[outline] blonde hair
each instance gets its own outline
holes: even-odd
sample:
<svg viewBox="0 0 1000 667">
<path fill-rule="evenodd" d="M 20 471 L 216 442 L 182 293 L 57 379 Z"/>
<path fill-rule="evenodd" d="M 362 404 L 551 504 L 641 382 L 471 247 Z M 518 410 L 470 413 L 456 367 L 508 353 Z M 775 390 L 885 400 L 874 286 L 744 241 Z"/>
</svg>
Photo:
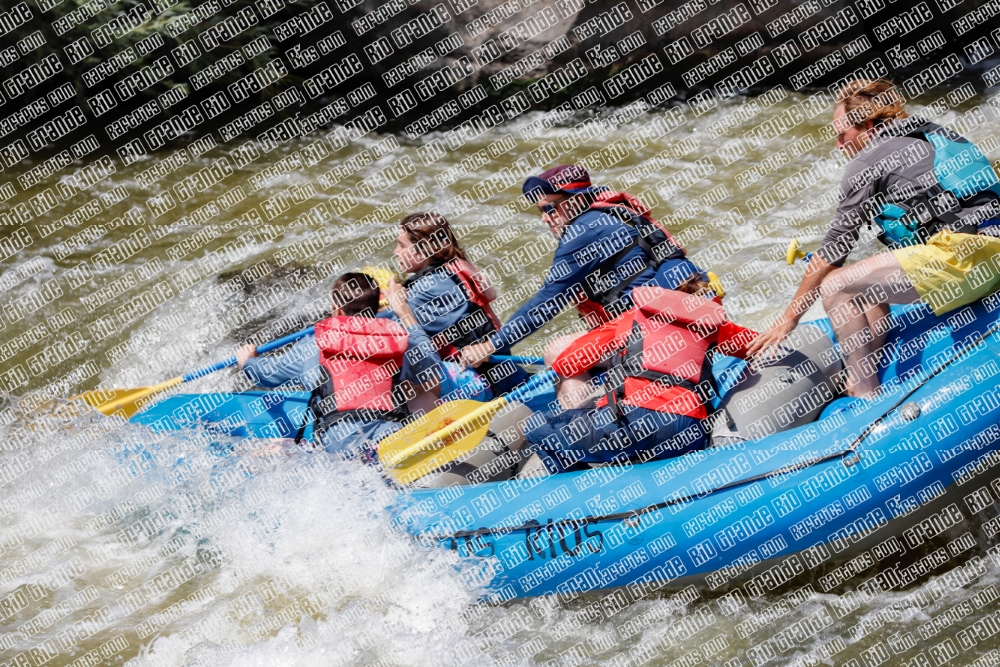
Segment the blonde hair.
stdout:
<svg viewBox="0 0 1000 667">
<path fill-rule="evenodd" d="M 874 126 L 878 127 L 895 120 L 908 117 L 903 108 L 904 99 L 902 95 L 891 81 L 882 78 L 873 80 L 867 79 L 856 79 L 843 86 L 836 96 L 836 104 L 843 104 L 848 122 L 855 127 L 859 127 L 867 121 L 871 121 Z"/>
</svg>

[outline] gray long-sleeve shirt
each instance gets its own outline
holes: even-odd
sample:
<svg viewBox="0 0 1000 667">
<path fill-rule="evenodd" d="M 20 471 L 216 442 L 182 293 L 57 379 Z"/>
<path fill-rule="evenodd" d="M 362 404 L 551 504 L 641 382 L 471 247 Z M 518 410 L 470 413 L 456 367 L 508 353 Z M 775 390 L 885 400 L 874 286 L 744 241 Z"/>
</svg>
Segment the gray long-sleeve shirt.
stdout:
<svg viewBox="0 0 1000 667">
<path fill-rule="evenodd" d="M 887 124 L 877 128 L 865 148 L 848 163 L 840 186 L 840 201 L 832 224 L 816 253 L 830 264 L 841 267 L 857 242 L 861 226 L 870 222 L 882 203 L 897 205 L 908 210 L 920 201 L 930 187 L 938 182 L 934 169 L 934 148 L 924 139 L 906 135 L 923 130 L 940 131 L 957 140 L 961 139 L 958 135 L 918 116 L 911 116 Z M 981 198 L 962 202 L 963 211 L 979 208 L 984 202 Z M 965 227 L 953 230 L 976 234 L 979 228 L 973 223 Z"/>
</svg>

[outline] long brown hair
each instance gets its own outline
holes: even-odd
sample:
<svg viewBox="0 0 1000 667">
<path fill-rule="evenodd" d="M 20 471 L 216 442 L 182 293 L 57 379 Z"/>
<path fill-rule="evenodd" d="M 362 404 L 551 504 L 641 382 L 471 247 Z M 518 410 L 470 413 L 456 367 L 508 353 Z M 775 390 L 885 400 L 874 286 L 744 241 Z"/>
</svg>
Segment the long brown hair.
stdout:
<svg viewBox="0 0 1000 667">
<path fill-rule="evenodd" d="M 866 121 L 871 121 L 876 128 L 894 120 L 908 117 L 903 108 L 903 98 L 893 83 L 886 79 L 856 79 L 843 86 L 836 96 L 836 104 L 844 104 L 848 120 L 855 127 L 859 127 Z"/>
<path fill-rule="evenodd" d="M 431 212 L 417 212 L 407 216 L 400 222 L 401 226 L 413 244 L 420 248 L 421 253 L 428 257 L 432 264 L 444 263 L 457 259 L 467 260 L 466 254 L 460 245 L 448 221 L 439 214 Z"/>
</svg>

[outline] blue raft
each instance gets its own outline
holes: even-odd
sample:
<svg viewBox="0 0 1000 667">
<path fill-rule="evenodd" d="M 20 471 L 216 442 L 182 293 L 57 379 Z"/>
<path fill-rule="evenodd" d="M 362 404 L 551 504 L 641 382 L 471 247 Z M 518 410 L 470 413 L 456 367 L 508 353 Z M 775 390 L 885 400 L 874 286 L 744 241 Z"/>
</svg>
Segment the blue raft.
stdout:
<svg viewBox="0 0 1000 667">
<path fill-rule="evenodd" d="M 725 594 L 734 606 L 796 581 L 807 580 L 822 592 L 849 587 L 870 593 L 902 587 L 944 567 L 976 557 L 1000 529 L 1000 520 L 986 521 L 981 514 L 1000 494 L 1000 410 L 1000 297 L 994 296 L 939 318 L 923 306 L 893 307 L 893 325 L 879 372 L 886 390 L 881 399 L 838 412 L 828 409 L 818 421 L 758 440 L 709 449 L 660 462 L 599 468 L 541 478 L 412 491 L 402 494 L 394 509 L 397 522 L 422 541 L 459 552 L 480 565 L 469 585 L 482 586 L 491 601 L 557 593 L 571 596 L 590 590 L 623 587 L 639 595 L 654 589 L 700 585 Z M 176 429 L 207 421 L 236 436 L 287 437 L 301 421 L 307 393 L 176 394 L 132 419 L 160 429 Z M 533 399 L 536 410 L 553 399 L 548 392 Z M 829 322 L 817 323 L 829 333 Z"/>
</svg>

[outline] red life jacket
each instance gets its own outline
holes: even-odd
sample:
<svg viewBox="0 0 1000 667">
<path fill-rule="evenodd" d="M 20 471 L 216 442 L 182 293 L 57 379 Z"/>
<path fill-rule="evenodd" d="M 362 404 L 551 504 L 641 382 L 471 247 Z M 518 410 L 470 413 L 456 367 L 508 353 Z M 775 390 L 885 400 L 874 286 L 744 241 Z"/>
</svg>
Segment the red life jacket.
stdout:
<svg viewBox="0 0 1000 667">
<path fill-rule="evenodd" d="M 399 403 L 393 392 L 394 383 L 402 368 L 403 358 L 408 346 L 408 334 L 402 326 L 389 319 L 345 316 L 326 318 L 315 325 L 315 334 L 320 353 L 320 363 L 327 371 L 329 382 L 322 398 L 324 414 L 354 410 L 365 410 L 388 412 L 395 410 Z"/>
<path fill-rule="evenodd" d="M 443 267 L 462 289 L 466 298 L 473 306 L 471 316 L 477 309 L 482 311 L 486 319 L 484 323 L 472 328 L 468 331 L 457 335 L 442 332 L 432 335 L 431 339 L 442 359 L 453 359 L 459 356 L 459 347 L 474 343 L 501 328 L 501 322 L 492 309 L 490 300 L 476 278 L 477 271 L 475 266 L 465 260 L 458 258 L 441 265 L 428 267 L 414 274 L 405 284 L 409 287 L 430 273 Z"/>
<path fill-rule="evenodd" d="M 602 210 L 610 210 L 616 207 L 624 207 L 651 225 L 662 234 L 669 243 L 671 248 L 665 248 L 660 251 L 660 261 L 670 258 L 679 258 L 685 256 L 685 249 L 674 238 L 666 227 L 651 216 L 651 210 L 639 199 L 628 193 L 605 190 L 595 196 L 591 209 Z"/>
<path fill-rule="evenodd" d="M 707 417 L 703 398 L 694 391 L 706 378 L 706 355 L 711 345 L 718 343 L 725 353 L 738 355 L 755 333 L 728 322 L 721 306 L 706 298 L 652 286 L 640 286 L 632 291 L 634 307 L 616 319 L 574 341 L 553 363 L 553 367 L 562 377 L 571 377 L 589 369 L 615 351 L 607 383 L 611 400 L 622 400 L 629 405 L 700 418 Z"/>
<path fill-rule="evenodd" d="M 491 322 L 498 330 L 501 326 L 501 322 L 492 309 L 491 300 L 486 297 L 485 291 L 479 284 L 476 278 L 478 271 L 470 262 L 462 259 L 455 259 L 443 265 L 458 279 L 465 290 L 468 300 L 483 310 Z"/>
<path fill-rule="evenodd" d="M 603 261 L 594 272 L 602 276 L 613 272 L 622 259 L 637 246 L 643 251 L 647 259 L 646 264 L 640 268 L 630 277 L 624 278 L 609 290 L 594 290 L 589 284 L 584 288 L 585 298 L 577 304 L 578 311 L 592 328 L 610 320 L 615 317 L 604 308 L 615 301 L 623 290 L 627 287 L 648 267 L 655 267 L 667 259 L 680 259 L 686 256 L 685 250 L 673 237 L 664 225 L 651 217 L 649 208 L 637 198 L 627 193 L 605 190 L 596 195 L 589 209 L 610 214 L 636 229 L 638 233 L 634 241 Z"/>
</svg>

